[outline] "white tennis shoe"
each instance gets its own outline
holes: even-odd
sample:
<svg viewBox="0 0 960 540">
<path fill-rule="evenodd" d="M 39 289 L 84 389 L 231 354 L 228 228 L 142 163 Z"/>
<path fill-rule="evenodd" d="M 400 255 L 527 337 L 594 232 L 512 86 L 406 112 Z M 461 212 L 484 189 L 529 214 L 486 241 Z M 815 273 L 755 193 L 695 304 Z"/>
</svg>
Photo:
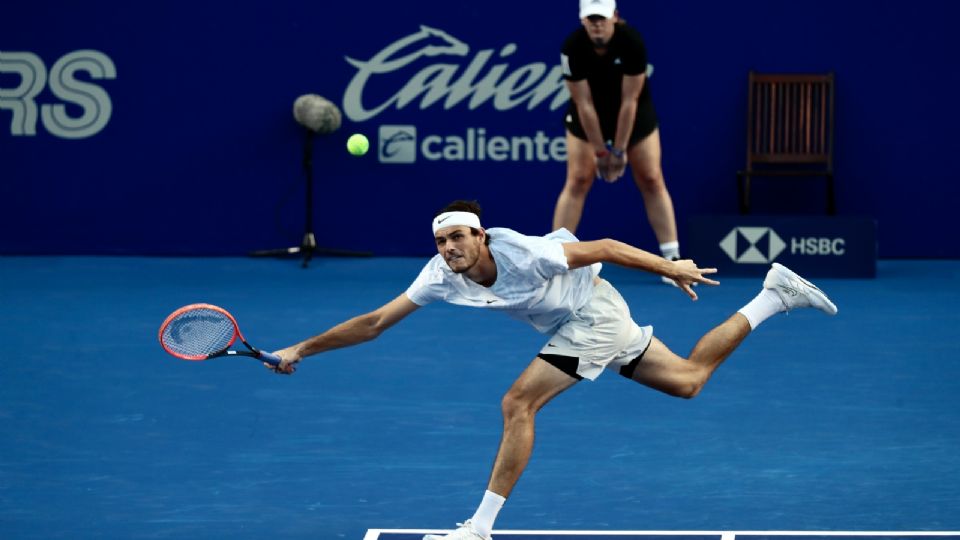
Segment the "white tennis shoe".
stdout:
<svg viewBox="0 0 960 540">
<path fill-rule="evenodd" d="M 787 311 L 805 307 L 812 307 L 831 315 L 837 314 L 838 308 L 823 292 L 812 283 L 806 280 L 788 268 L 778 263 L 773 263 L 764 280 L 764 288 L 774 290 L 786 306 Z"/>
<path fill-rule="evenodd" d="M 458 523 L 458 528 L 454 531 L 446 535 L 441 536 L 430 534 L 424 536 L 422 540 L 492 540 L 492 536 L 483 536 L 474 529 L 471 520 L 468 520 L 463 523 Z"/>
</svg>

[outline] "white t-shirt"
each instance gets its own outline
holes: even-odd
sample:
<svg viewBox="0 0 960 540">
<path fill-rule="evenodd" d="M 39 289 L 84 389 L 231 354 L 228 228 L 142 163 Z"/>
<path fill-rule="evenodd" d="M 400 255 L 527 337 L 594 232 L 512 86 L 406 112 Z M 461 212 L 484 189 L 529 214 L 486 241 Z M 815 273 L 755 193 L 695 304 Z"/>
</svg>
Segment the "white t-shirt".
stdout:
<svg viewBox="0 0 960 540">
<path fill-rule="evenodd" d="M 586 304 L 593 294 L 593 278 L 600 273 L 601 264 L 570 270 L 561 243 L 578 241 L 576 237 L 564 228 L 542 237 L 526 236 L 506 228 L 491 228 L 486 231 L 490 238 L 489 248 L 497 268 L 496 283 L 488 288 L 452 271 L 439 253 L 428 262 L 406 292 L 408 299 L 421 306 L 437 301 L 502 311 L 512 317 L 530 324 L 540 333 L 551 334 L 568 320 L 571 314 Z"/>
</svg>

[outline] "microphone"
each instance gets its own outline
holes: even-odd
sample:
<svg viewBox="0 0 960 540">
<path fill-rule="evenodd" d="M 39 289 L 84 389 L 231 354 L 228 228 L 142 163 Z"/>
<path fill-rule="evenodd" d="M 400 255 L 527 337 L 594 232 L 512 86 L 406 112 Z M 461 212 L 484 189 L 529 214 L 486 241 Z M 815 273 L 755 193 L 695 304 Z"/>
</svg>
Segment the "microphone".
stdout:
<svg viewBox="0 0 960 540">
<path fill-rule="evenodd" d="M 296 121 L 313 132 L 321 134 L 329 134 L 340 128 L 342 119 L 340 110 L 334 103 L 316 94 L 306 94 L 298 97 L 294 103 L 293 114 Z"/>
</svg>

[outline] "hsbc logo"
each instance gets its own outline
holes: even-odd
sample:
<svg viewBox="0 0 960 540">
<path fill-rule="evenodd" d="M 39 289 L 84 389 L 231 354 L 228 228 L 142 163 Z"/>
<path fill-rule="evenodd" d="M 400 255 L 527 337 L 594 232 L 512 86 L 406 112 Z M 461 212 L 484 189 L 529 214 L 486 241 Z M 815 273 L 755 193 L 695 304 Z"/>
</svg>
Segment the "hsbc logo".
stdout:
<svg viewBox="0 0 960 540">
<path fill-rule="evenodd" d="M 719 243 L 720 247 L 733 262 L 740 264 L 764 264 L 772 262 L 789 246 L 771 227 L 735 227 Z M 789 238 L 790 256 L 832 256 L 843 257 L 846 252 L 846 238 L 840 237 L 795 236 Z"/>
<path fill-rule="evenodd" d="M 772 229 L 768 227 L 734 227 L 721 241 L 719 245 L 724 252 L 736 263 L 756 264 L 766 264 L 774 260 L 786 248 L 786 244 L 780 236 Z"/>
<path fill-rule="evenodd" d="M 783 263 L 800 272 L 814 276 L 861 277 L 875 277 L 877 248 L 876 235 L 876 222 L 870 218 L 835 216 L 745 216 L 714 214 L 688 216 L 689 224 L 686 251 L 694 254 L 707 265 L 717 267 L 724 275 L 759 276 L 772 261 Z"/>
</svg>

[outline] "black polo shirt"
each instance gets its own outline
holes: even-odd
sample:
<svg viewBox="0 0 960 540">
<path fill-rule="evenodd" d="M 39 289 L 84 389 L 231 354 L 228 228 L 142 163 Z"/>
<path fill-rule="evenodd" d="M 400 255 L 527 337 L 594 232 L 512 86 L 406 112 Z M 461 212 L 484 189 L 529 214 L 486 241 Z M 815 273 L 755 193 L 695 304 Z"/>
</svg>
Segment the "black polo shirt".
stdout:
<svg viewBox="0 0 960 540">
<path fill-rule="evenodd" d="M 562 48 L 561 62 L 564 79 L 571 81 L 587 80 L 600 121 L 601 129 L 606 140 L 612 140 L 616 131 L 616 122 L 621 100 L 622 81 L 623 75 L 637 75 L 645 73 L 647 68 L 647 54 L 641 35 L 626 23 L 618 23 L 604 55 L 598 55 L 586 30 L 582 26 L 567 37 Z M 645 137 L 658 126 L 652 100 L 649 78 L 645 83 L 639 98 L 635 123 L 630 142 L 635 142 Z M 585 140 L 585 135 L 580 124 L 575 104 L 571 101 L 565 119 L 566 126 L 575 135 Z"/>
</svg>

